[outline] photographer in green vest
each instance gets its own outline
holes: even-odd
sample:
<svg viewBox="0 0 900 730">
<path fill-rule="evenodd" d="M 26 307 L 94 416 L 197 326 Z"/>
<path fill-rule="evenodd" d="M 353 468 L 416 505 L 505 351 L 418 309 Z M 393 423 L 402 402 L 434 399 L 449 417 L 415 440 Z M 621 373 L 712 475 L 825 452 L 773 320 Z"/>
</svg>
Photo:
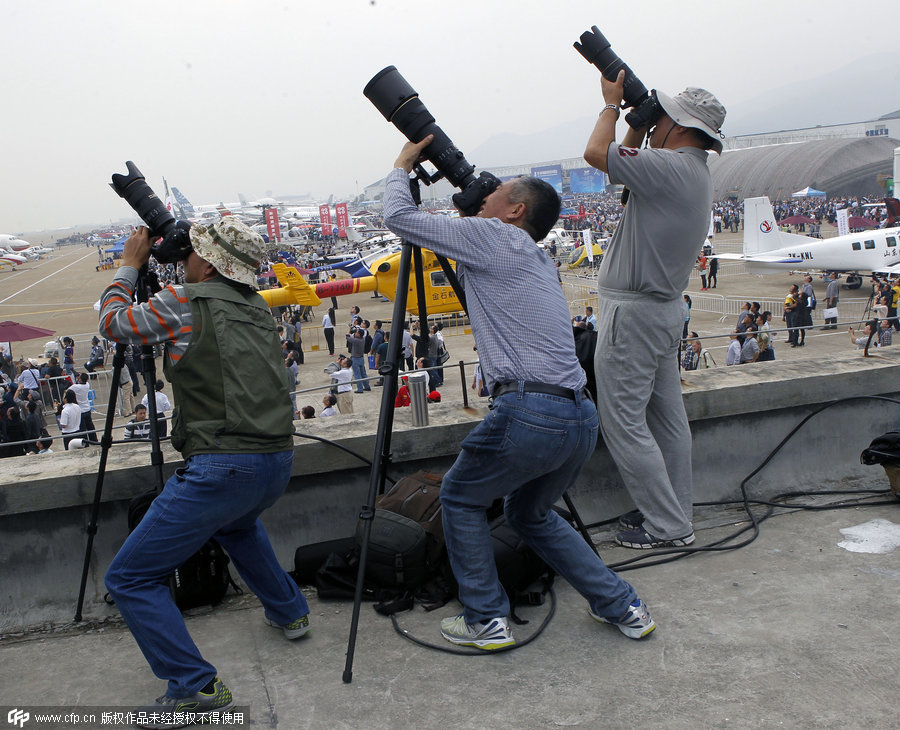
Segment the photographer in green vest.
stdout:
<svg viewBox="0 0 900 730">
<path fill-rule="evenodd" d="M 257 290 L 256 271 L 263 254 L 263 239 L 244 224 L 229 216 L 208 227 L 194 224 L 189 232 L 192 249 L 183 262 L 186 284 L 167 286 L 144 303 L 135 305 L 133 297 L 139 269 L 148 263 L 152 241 L 147 228 L 138 228 L 125 243 L 122 265 L 101 298 L 100 333 L 117 342 L 166 345 L 164 371 L 173 388 L 172 445 L 184 455 L 185 467 L 177 470 L 113 560 L 105 583 L 155 675 L 169 682 L 165 694 L 139 710 L 148 713 L 194 712 L 195 718 L 232 707 L 232 693 L 195 646 L 164 579 L 213 536 L 224 547 L 244 581 L 263 603 L 267 623 L 282 630 L 288 639 L 298 638 L 309 630 L 308 603 L 278 561 L 258 516 L 279 498 L 289 481 L 293 459 L 293 418 L 274 320 Z"/>
</svg>

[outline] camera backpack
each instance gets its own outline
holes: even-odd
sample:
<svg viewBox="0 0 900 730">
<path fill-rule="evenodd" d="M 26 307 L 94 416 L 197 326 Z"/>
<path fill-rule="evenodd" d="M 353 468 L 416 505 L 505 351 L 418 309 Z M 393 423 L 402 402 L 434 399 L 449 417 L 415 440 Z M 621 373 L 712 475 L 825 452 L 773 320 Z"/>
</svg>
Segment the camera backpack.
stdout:
<svg viewBox="0 0 900 730">
<path fill-rule="evenodd" d="M 436 565 L 446 558 L 440 497 L 442 475 L 421 470 L 399 480 L 391 488 L 376 500 L 376 509 L 395 513 L 403 516 L 419 524 L 426 536 L 426 561 L 431 565 Z"/>
<path fill-rule="evenodd" d="M 861 463 L 868 465 L 881 464 L 888 477 L 894 496 L 900 498 L 900 431 L 889 431 L 873 440 L 867 449 L 863 450 L 860 456 Z"/>
<path fill-rule="evenodd" d="M 230 559 L 216 540 L 211 538 L 193 555 L 168 576 L 167 580 L 170 592 L 177 606 L 182 611 L 205 605 L 215 606 L 223 600 L 229 586 L 233 587 L 238 594 L 242 592 L 232 579 L 228 566 Z M 130 503 L 128 510 L 128 522 L 129 532 L 133 531 L 143 518 L 158 493 L 154 490 L 135 497 Z"/>
<path fill-rule="evenodd" d="M 455 587 L 444 542 L 440 489 L 442 475 L 421 470 L 399 480 L 384 494 L 378 498 L 370 536 L 366 568 L 366 581 L 389 592 L 409 594 L 408 600 L 391 601 L 386 599 L 382 590 L 382 613 L 389 613 L 410 606 L 413 598 L 429 610 L 445 605 L 455 594 Z M 362 524 L 357 527 L 357 543 L 361 544 Z"/>
<path fill-rule="evenodd" d="M 392 588 L 414 591 L 425 583 L 427 575 L 427 534 L 419 523 L 403 515 L 385 509 L 376 509 L 370 532 L 366 565 L 366 581 L 382 588 Z M 359 546 L 362 542 L 363 524 L 361 520 L 357 527 L 356 539 Z"/>
<path fill-rule="evenodd" d="M 456 596 L 456 587 L 445 546 L 440 498 L 441 475 L 420 471 L 397 481 L 393 487 L 377 499 L 370 534 L 364 586 L 364 598 L 382 601 L 375 609 L 388 615 L 412 607 L 413 599 L 428 610 L 440 607 Z M 521 605 L 540 605 L 553 580 L 553 573 L 543 560 L 530 549 L 506 521 L 501 498 L 487 510 L 493 548 L 499 578 L 509 597 L 512 610 Z M 354 538 L 330 541 L 298 547 L 295 553 L 294 579 L 301 585 L 315 584 L 321 598 L 353 598 L 364 524 L 360 521 Z M 566 520 L 571 521 L 569 515 L 557 509 Z"/>
</svg>

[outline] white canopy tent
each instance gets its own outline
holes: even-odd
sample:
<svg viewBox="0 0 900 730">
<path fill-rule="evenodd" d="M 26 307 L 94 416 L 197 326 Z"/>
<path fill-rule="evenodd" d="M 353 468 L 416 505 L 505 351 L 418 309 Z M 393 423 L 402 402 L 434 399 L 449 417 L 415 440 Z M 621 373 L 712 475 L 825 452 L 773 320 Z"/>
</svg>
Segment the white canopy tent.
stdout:
<svg viewBox="0 0 900 730">
<path fill-rule="evenodd" d="M 792 193 L 792 197 L 796 198 L 817 197 L 825 197 L 826 193 L 823 191 L 816 190 L 808 186 L 801 190 Z"/>
</svg>

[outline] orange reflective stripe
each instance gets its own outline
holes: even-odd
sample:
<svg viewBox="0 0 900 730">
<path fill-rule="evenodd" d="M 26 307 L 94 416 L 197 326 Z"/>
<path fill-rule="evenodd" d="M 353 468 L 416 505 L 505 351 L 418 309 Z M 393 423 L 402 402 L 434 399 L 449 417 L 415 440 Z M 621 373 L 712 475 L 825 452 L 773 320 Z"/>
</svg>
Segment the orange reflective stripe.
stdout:
<svg viewBox="0 0 900 730">
<path fill-rule="evenodd" d="M 188 303 L 188 297 L 178 297 L 176 291 L 172 285 L 168 285 L 166 288 L 178 302 L 183 303 Z"/>
<path fill-rule="evenodd" d="M 132 309 L 129 308 L 126 310 L 128 319 L 130 323 L 133 334 L 140 337 L 142 344 L 148 344 L 148 338 L 139 331 L 134 318 Z"/>
<path fill-rule="evenodd" d="M 174 340 L 175 336 L 174 332 L 165 321 L 153 305 L 153 301 L 152 299 L 147 302 L 149 309 L 156 317 L 160 324 L 166 331 L 168 340 Z"/>
<path fill-rule="evenodd" d="M 115 339 L 112 334 L 111 325 L 111 320 L 115 314 L 115 312 L 109 312 L 104 319 L 104 329 L 108 338 L 116 340 Z"/>
</svg>

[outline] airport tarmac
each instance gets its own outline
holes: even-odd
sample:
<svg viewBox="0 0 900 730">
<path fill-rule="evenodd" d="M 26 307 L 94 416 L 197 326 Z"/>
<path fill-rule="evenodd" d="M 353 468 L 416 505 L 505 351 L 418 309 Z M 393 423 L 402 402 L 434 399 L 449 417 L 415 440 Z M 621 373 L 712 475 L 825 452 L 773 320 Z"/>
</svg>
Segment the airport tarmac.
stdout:
<svg viewBox="0 0 900 730">
<path fill-rule="evenodd" d="M 11 320 L 52 330 L 60 337 L 67 335 L 86 341 L 97 331 L 97 313 L 93 307 L 115 271 L 99 270 L 97 248 L 73 245 L 62 247 L 49 258 L 20 266 L 17 271 L 0 270 L 0 320 Z M 722 316 L 721 311 L 703 311 L 702 293 L 725 299 L 782 301 L 791 283 L 802 283 L 802 277 L 785 272 L 764 276 L 728 272 L 735 264 L 722 267 L 716 289 L 701 293 L 699 276 L 694 271 L 688 290 L 695 302 L 689 328 L 697 331 L 720 366 L 724 366 L 729 333 L 736 323 L 737 315 Z M 310 404 L 321 410 L 321 396 L 331 380 L 324 370 L 332 361 L 322 336 L 321 321 L 331 301 L 326 300 L 313 311 L 310 321 L 303 326 L 305 364 L 301 366 L 299 389 L 316 388 L 314 392 L 297 394 L 297 408 Z M 821 306 L 813 318 L 817 328 L 808 332 L 804 348 L 788 348 L 785 333 L 779 333 L 774 340 L 775 357 L 780 360 L 808 359 L 812 361 L 853 348 L 844 325 L 838 331 L 822 331 Z M 358 306 L 363 317 L 371 321 L 391 319 L 393 304 L 367 292 L 338 298 L 336 338 L 337 353 L 343 352 L 341 337 L 350 318 L 350 306 Z M 573 286 L 567 289 L 573 315 L 583 313 L 580 296 L 596 297 L 594 275 L 584 269 L 568 271 L 563 264 L 562 279 Z M 474 339 L 467 327 L 445 328 L 445 338 L 453 365 L 461 359 L 468 363 L 475 362 Z M 442 390 L 442 407 L 452 404 L 462 404 L 464 387 L 471 385 L 473 366 L 465 368 L 465 381 L 457 369 L 445 367 L 445 384 Z M 52 337 L 11 344 L 14 357 L 41 357 L 45 343 Z M 718 252 L 740 251 L 742 233 L 715 235 L 714 244 Z M 380 388 L 373 388 L 372 392 L 355 395 L 355 410 L 380 407 Z M 865 283 L 861 290 L 842 292 L 842 303 L 858 302 L 854 307 L 860 311 L 869 291 Z M 813 286 L 821 305 L 827 284 L 817 277 Z M 784 325 L 777 316 L 772 323 L 773 330 Z M 718 301 L 710 301 L 707 308 L 720 306 Z M 764 363 L 741 367 L 765 367 Z"/>
</svg>

